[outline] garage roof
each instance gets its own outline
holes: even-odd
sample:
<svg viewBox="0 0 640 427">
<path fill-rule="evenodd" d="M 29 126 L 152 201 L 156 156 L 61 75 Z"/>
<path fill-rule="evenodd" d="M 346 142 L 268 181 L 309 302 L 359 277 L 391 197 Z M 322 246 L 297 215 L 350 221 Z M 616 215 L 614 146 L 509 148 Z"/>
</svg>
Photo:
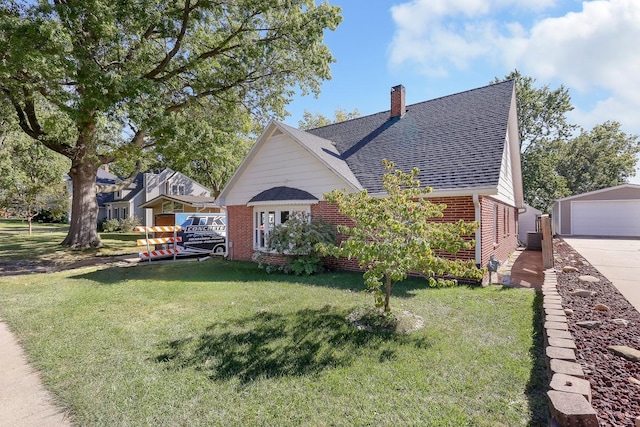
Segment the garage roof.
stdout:
<svg viewBox="0 0 640 427">
<path fill-rule="evenodd" d="M 575 195 L 570 196 L 556 200 L 556 202 L 567 201 L 577 199 L 596 194 L 612 191 L 625 188 L 634 189 L 640 190 L 640 185 L 626 183 L 616 186 L 601 189 Z"/>
</svg>

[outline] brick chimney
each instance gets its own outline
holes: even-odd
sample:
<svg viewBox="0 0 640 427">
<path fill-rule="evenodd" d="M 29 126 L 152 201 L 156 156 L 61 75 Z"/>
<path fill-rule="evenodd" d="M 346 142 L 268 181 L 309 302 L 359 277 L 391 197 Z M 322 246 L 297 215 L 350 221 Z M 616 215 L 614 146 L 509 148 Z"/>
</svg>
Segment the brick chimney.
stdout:
<svg viewBox="0 0 640 427">
<path fill-rule="evenodd" d="M 404 115 L 406 110 L 405 105 L 405 88 L 401 84 L 391 88 L 391 111 L 390 116 L 391 118 L 400 117 Z"/>
</svg>

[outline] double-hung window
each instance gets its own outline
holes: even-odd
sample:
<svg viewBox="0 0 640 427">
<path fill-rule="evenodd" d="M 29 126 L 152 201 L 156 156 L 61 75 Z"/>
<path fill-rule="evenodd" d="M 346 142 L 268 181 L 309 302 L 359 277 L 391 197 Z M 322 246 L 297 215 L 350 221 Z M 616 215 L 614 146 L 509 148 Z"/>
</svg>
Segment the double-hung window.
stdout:
<svg viewBox="0 0 640 427">
<path fill-rule="evenodd" d="M 185 195 L 185 186 L 182 184 L 173 184 L 171 187 L 171 194 L 174 195 Z"/>
</svg>

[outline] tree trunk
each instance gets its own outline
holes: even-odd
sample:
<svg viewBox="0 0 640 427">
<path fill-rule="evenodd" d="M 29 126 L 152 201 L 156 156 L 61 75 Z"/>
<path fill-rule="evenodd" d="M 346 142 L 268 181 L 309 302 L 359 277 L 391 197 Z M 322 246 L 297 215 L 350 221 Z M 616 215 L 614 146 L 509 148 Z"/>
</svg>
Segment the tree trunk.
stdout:
<svg viewBox="0 0 640 427">
<path fill-rule="evenodd" d="M 385 289 L 385 295 L 384 312 L 386 313 L 390 312 L 390 297 L 391 293 L 392 283 L 390 276 L 386 275 L 385 278 L 386 278 Z"/>
<path fill-rule="evenodd" d="M 69 246 L 74 249 L 80 249 L 103 246 L 97 231 L 97 223 L 98 207 L 96 197 L 96 189 L 95 185 L 97 172 L 99 165 L 81 161 L 76 163 L 72 164 L 69 174 L 72 180 L 72 200 L 70 225 L 68 234 L 61 245 Z"/>
</svg>

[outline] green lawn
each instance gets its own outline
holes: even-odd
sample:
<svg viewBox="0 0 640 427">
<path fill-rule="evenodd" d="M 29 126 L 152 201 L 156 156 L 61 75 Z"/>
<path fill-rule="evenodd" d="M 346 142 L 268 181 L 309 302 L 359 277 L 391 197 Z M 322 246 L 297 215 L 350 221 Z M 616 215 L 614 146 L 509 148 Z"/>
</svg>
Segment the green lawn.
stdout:
<svg viewBox="0 0 640 427">
<path fill-rule="evenodd" d="M 531 291 L 496 287 L 478 288 L 428 289 L 423 280 L 411 279 L 395 286 L 391 303 L 393 311 L 409 310 L 425 318 L 426 328 L 408 335 L 359 331 L 344 319 L 354 308 L 372 305 L 373 298 L 363 291 L 362 275 L 350 273 L 328 273 L 308 278 L 268 275 L 253 264 L 218 260 L 183 262 L 97 270 L 92 268 L 42 275 L 0 277 L 0 315 L 18 335 L 34 365 L 42 371 L 46 385 L 70 411 L 76 424 L 84 426 L 410 426 L 546 426 L 547 418 L 545 373 L 540 332 L 541 297 Z"/>
<path fill-rule="evenodd" d="M 129 254 L 139 252 L 135 240 L 142 237 L 141 233 L 100 233 L 103 244 L 103 248 L 78 251 L 61 247 L 60 244 L 66 236 L 68 229 L 68 224 L 53 224 L 33 223 L 33 234 L 28 235 L 28 222 L 20 220 L 0 220 L 0 262 L 23 261 L 29 261 L 46 262 L 55 264 L 68 263 L 92 257 L 103 257 Z"/>
</svg>

